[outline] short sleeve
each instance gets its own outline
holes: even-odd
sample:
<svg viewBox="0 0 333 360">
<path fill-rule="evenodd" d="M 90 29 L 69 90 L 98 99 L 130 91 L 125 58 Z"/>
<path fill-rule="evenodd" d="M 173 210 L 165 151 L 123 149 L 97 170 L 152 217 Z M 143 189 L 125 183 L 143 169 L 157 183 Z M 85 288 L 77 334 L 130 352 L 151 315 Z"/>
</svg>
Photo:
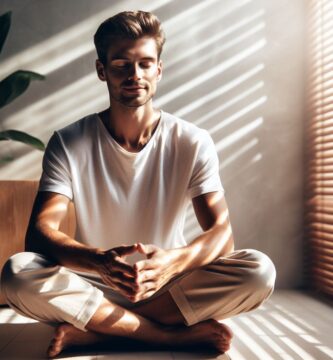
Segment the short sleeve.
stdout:
<svg viewBox="0 0 333 360">
<path fill-rule="evenodd" d="M 56 131 L 50 139 L 46 148 L 43 159 L 43 170 L 39 185 L 38 191 L 48 191 L 58 193 L 66 196 L 72 200 L 73 198 L 71 175 L 70 169 L 69 162 L 63 143 L 58 133 Z"/>
<path fill-rule="evenodd" d="M 224 189 L 222 185 L 219 173 L 219 161 L 214 142 L 207 130 L 203 130 L 202 134 L 200 137 L 198 148 L 192 174 L 191 177 L 188 190 L 191 198 L 207 193 L 217 191 L 222 191 L 224 194 Z"/>
</svg>

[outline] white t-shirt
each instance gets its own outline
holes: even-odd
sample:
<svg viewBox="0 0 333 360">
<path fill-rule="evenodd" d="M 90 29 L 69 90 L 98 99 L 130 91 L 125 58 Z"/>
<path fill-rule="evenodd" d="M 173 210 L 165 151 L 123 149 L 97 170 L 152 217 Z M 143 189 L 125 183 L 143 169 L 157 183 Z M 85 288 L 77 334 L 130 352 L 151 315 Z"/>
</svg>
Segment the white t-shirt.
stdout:
<svg viewBox="0 0 333 360">
<path fill-rule="evenodd" d="M 85 244 L 104 249 L 109 249 L 123 244 L 128 245 L 138 242 L 155 244 L 165 249 L 181 247 L 186 245 L 183 233 L 186 210 L 192 198 L 205 193 L 217 191 L 224 191 L 219 177 L 219 162 L 214 143 L 208 132 L 188 122 L 162 111 L 161 118 L 151 139 L 139 153 L 129 152 L 119 145 L 108 132 L 98 114 L 92 114 L 55 132 L 49 142 L 43 160 L 43 171 L 40 182 L 39 191 L 48 191 L 62 194 L 73 200 L 76 209 L 77 227 L 75 239 Z"/>
</svg>

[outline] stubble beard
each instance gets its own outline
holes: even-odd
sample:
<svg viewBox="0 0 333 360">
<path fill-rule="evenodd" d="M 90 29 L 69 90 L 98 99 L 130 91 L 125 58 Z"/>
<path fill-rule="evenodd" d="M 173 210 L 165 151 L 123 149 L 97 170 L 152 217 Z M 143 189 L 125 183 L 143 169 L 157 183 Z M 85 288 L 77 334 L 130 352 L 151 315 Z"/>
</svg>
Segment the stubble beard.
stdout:
<svg viewBox="0 0 333 360">
<path fill-rule="evenodd" d="M 132 103 L 138 99 L 134 97 L 127 97 L 120 95 L 119 97 L 115 96 L 111 91 L 110 93 L 110 97 L 117 102 L 126 107 L 133 108 L 137 108 L 143 106 L 149 102 L 150 101 L 151 101 L 155 94 L 156 93 L 149 94 L 141 101 L 136 103 Z"/>
</svg>

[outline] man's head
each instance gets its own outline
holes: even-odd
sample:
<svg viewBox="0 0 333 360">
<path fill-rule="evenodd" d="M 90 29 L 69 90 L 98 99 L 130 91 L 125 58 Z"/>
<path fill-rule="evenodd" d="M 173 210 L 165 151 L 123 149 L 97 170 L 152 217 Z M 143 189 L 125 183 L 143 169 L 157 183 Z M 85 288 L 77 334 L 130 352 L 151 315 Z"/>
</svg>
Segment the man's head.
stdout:
<svg viewBox="0 0 333 360">
<path fill-rule="evenodd" d="M 105 66 L 107 63 L 107 57 L 108 51 L 111 46 L 119 41 L 128 39 L 129 40 L 137 40 L 144 37 L 150 37 L 154 39 L 156 43 L 157 54 L 159 59 L 162 52 L 164 41 L 165 43 L 165 36 L 158 18 L 153 13 L 142 11 L 123 11 L 105 20 L 98 28 L 94 36 L 94 41 L 99 60 Z"/>
<path fill-rule="evenodd" d="M 150 102 L 156 92 L 157 84 L 161 77 L 162 71 L 162 64 L 160 57 L 165 39 L 160 23 L 156 16 L 150 13 L 139 11 L 133 12 L 122 12 L 104 21 L 99 27 L 95 35 L 94 39 L 98 57 L 96 61 L 96 68 L 99 79 L 106 82 L 108 87 L 111 104 L 115 102 L 119 103 L 127 107 L 140 107 Z"/>
</svg>

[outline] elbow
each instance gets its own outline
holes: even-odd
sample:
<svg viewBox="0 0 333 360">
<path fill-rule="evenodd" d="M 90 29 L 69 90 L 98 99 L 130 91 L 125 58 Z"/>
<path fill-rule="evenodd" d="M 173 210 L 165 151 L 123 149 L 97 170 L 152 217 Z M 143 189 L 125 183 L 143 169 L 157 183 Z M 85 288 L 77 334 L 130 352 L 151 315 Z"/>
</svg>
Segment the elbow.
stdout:
<svg viewBox="0 0 333 360">
<path fill-rule="evenodd" d="M 37 237 L 35 236 L 35 232 L 30 226 L 27 230 L 25 238 L 25 251 L 36 252 L 36 245 Z"/>
<path fill-rule="evenodd" d="M 36 224 L 29 224 L 26 234 L 25 239 L 25 251 L 36 252 L 41 252 L 40 246 L 42 235 L 42 231 L 38 227 Z"/>
</svg>

